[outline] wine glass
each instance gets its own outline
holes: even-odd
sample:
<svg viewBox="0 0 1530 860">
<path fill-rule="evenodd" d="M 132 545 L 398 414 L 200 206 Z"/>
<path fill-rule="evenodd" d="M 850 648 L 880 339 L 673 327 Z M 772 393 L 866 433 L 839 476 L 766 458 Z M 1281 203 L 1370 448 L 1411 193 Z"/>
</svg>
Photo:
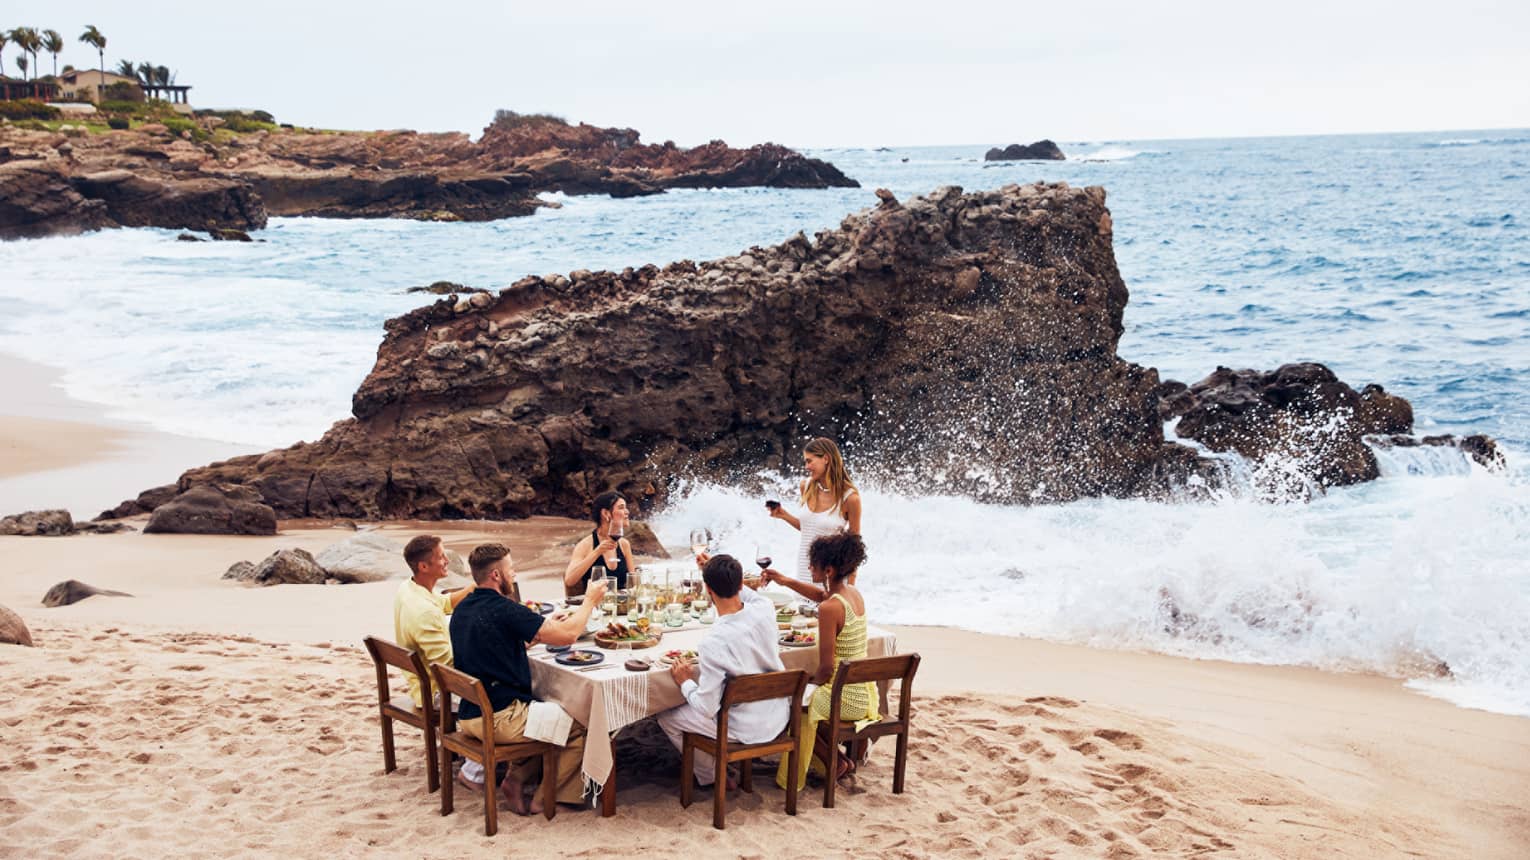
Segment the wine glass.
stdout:
<svg viewBox="0 0 1530 860">
<path fill-rule="evenodd" d="M 604 583 L 608 585 L 606 568 L 601 563 L 597 562 L 594 566 L 589 579 L 589 584 L 587 588 L 587 592 L 591 590 L 598 583 Z M 594 611 L 597 615 L 602 612 L 602 606 L 596 606 Z"/>
<path fill-rule="evenodd" d="M 709 529 L 693 529 L 690 534 L 690 544 L 694 555 L 699 556 L 709 547 L 712 539 L 712 535 Z"/>
</svg>

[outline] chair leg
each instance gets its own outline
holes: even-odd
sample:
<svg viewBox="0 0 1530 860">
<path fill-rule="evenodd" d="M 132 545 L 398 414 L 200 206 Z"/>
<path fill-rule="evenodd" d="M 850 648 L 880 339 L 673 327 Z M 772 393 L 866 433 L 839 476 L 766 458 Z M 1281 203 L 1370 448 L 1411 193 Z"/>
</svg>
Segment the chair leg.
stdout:
<svg viewBox="0 0 1530 860">
<path fill-rule="evenodd" d="M 683 808 L 687 808 L 691 805 L 694 779 L 693 775 L 695 750 L 694 746 L 690 737 L 686 735 L 682 742 L 682 751 L 680 799 Z"/>
<path fill-rule="evenodd" d="M 454 794 L 453 789 L 455 781 L 447 772 L 440 781 L 441 801 L 441 815 L 446 816 L 454 811 Z M 441 766 L 443 770 L 450 769 L 450 754 L 441 756 Z"/>
<path fill-rule="evenodd" d="M 727 748 L 726 739 L 720 737 L 715 750 L 714 801 L 714 817 L 713 824 L 716 829 L 725 829 L 725 812 L 727 800 Z"/>
<path fill-rule="evenodd" d="M 898 794 L 903 794 L 908 752 L 908 727 L 906 726 L 898 735 L 896 744 L 893 793 Z"/>
<path fill-rule="evenodd" d="M 797 799 L 800 779 L 799 772 L 799 751 L 794 738 L 794 745 L 787 757 L 788 768 L 786 792 L 786 811 L 788 815 L 797 815 Z"/>
<path fill-rule="evenodd" d="M 543 813 L 546 820 L 551 820 L 556 812 L 559 769 L 558 768 L 558 752 L 550 747 L 543 755 Z"/>
<path fill-rule="evenodd" d="M 447 780 L 451 778 L 450 769 L 451 755 L 446 755 L 446 767 L 438 769 L 438 752 L 435 733 L 427 729 L 424 733 L 425 750 L 427 769 L 427 781 L 428 793 L 439 790 L 441 776 L 441 772 L 445 772 Z"/>
<path fill-rule="evenodd" d="M 396 768 L 396 763 L 394 745 L 393 719 L 385 715 L 381 715 L 381 722 L 382 742 L 385 774 L 393 772 Z"/>
<path fill-rule="evenodd" d="M 740 774 L 740 784 L 742 791 L 749 793 L 753 793 L 752 777 L 753 765 L 753 759 L 744 759 L 738 763 Z"/>
<path fill-rule="evenodd" d="M 837 784 L 837 775 L 839 767 L 839 745 L 831 740 L 827 745 L 829 752 L 829 758 L 826 764 L 824 808 L 833 808 L 835 804 L 835 795 Z"/>
<path fill-rule="evenodd" d="M 606 784 L 603 788 L 601 796 L 601 817 L 611 817 L 615 815 L 616 809 L 616 790 L 617 784 L 616 763 L 613 758 L 612 769 Z"/>
<path fill-rule="evenodd" d="M 487 836 L 494 836 L 497 832 L 497 812 L 499 792 L 495 783 L 495 776 L 497 772 L 497 762 L 491 758 L 484 762 L 485 772 L 485 781 L 483 794 L 485 817 L 485 831 Z"/>
</svg>

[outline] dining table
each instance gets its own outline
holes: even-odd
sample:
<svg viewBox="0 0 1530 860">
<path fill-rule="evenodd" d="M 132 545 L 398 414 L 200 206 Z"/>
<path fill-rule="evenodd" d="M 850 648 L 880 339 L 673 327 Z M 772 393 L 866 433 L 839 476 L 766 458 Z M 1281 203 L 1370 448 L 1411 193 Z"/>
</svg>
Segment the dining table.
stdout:
<svg viewBox="0 0 1530 860">
<path fill-rule="evenodd" d="M 602 654 L 602 661 L 588 665 L 566 665 L 556 661 L 562 650 L 550 651 L 542 644 L 528 648 L 533 691 L 539 699 L 557 703 L 586 730 L 582 772 L 599 803 L 602 817 L 614 815 L 616 804 L 614 736 L 623 728 L 685 702 L 663 658 L 670 651 L 698 651 L 712 626 L 694 614 L 687 614 L 679 626 L 653 625 L 664 632 L 658 644 L 644 649 L 598 648 L 592 639 L 582 639 L 572 647 Z M 819 651 L 817 645 L 795 646 L 782 644 L 781 657 L 786 670 L 816 671 Z M 869 624 L 867 630 L 867 657 L 889 656 L 896 653 L 896 638 L 892 632 Z M 635 658 L 648 660 L 652 667 L 638 671 L 626 668 L 627 661 Z M 881 713 L 888 714 L 887 685 L 881 685 Z"/>
</svg>

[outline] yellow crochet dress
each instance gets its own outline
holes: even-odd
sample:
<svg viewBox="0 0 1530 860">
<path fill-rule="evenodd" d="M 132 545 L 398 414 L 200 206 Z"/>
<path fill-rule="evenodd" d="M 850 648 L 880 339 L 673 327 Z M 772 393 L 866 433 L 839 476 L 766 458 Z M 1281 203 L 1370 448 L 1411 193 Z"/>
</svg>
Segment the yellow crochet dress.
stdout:
<svg viewBox="0 0 1530 860">
<path fill-rule="evenodd" d="M 856 616 L 850 604 L 842 595 L 831 595 L 844 605 L 845 623 L 835 640 L 833 672 L 830 676 L 831 680 L 815 690 L 804 717 L 799 750 L 799 788 L 811 765 L 814 773 L 825 774 L 825 763 L 813 757 L 814 745 L 818 724 L 829 720 L 832 701 L 832 680 L 841 663 L 847 660 L 863 659 L 867 657 L 867 629 L 865 616 Z M 840 714 L 842 720 L 855 722 L 876 721 L 881 718 L 877 710 L 875 685 L 869 682 L 846 685 L 843 689 Z M 788 765 L 788 758 L 783 756 L 779 765 L 776 780 L 780 787 L 785 788 Z"/>
</svg>

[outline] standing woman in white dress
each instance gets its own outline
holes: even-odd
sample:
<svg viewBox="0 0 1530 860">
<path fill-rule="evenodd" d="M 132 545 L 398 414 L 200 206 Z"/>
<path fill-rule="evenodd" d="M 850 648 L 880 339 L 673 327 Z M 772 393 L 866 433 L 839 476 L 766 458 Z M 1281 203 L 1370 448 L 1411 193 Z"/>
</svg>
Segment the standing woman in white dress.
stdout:
<svg viewBox="0 0 1530 860">
<path fill-rule="evenodd" d="M 804 464 L 807 476 L 800 485 L 801 500 L 804 510 L 800 518 L 792 514 L 779 504 L 768 504 L 771 516 L 784 521 L 801 532 L 795 578 L 804 582 L 811 582 L 808 555 L 809 548 L 818 537 L 845 532 L 861 534 L 861 498 L 849 475 L 840 452 L 832 440 L 819 436 L 804 447 Z"/>
</svg>

